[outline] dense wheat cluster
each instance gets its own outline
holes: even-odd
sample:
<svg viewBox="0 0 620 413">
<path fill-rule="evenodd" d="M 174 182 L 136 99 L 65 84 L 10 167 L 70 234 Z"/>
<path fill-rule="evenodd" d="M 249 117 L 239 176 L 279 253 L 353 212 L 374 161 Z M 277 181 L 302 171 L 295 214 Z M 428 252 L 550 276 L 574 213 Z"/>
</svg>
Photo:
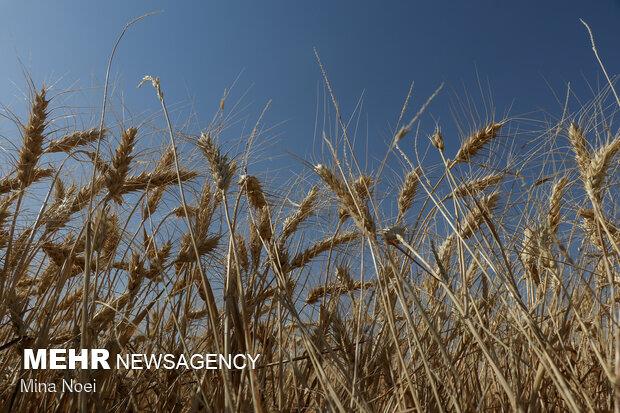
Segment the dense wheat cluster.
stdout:
<svg viewBox="0 0 620 413">
<path fill-rule="evenodd" d="M 139 124 L 74 130 L 56 127 L 53 94 L 44 88 L 32 91 L 28 118 L 23 120 L 14 148 L 4 150 L 0 183 L 0 400 L 5 411 L 74 411 L 81 404 L 76 393 L 21 393 L 18 383 L 22 378 L 98 380 L 98 391 L 82 402 L 88 411 L 463 411 L 508 409 L 526 411 L 608 411 L 620 401 L 619 258 L 618 193 L 620 135 L 612 122 L 615 110 L 603 105 L 606 95 L 555 124 L 526 134 L 515 119 L 484 120 L 459 137 L 432 128 L 424 134 L 419 126 L 427 101 L 409 124 L 399 124 L 385 156 L 390 168 L 361 169 L 345 122 L 339 122 L 324 143 L 329 155 L 305 168 L 304 178 L 285 190 L 247 162 L 262 125 L 259 121 L 238 153 L 226 146 L 225 101 L 209 126 L 195 135 L 178 133 L 171 125 L 160 133 L 167 146 L 156 149 L 154 158 L 139 150 L 144 130 Z M 260 353 L 256 370 L 24 370 L 21 363 L 23 348 L 81 348 L 106 348 L 112 353 Z M 158 79 L 150 78 L 162 106 L 163 118 L 170 120 Z M 331 95 L 338 120 L 340 110 Z"/>
</svg>

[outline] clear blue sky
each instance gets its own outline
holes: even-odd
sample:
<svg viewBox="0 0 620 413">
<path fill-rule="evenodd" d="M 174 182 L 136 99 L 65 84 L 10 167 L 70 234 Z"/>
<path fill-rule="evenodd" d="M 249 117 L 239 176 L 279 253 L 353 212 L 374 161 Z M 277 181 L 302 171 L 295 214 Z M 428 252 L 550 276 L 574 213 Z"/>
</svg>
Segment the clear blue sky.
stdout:
<svg viewBox="0 0 620 413">
<path fill-rule="evenodd" d="M 595 83 L 602 80 L 578 17 L 582 17 L 592 25 L 604 60 L 611 73 L 620 72 L 620 2 L 616 0 L 578 1 L 336 1 L 83 1 L 4 1 L 0 9 L 0 103 L 16 106 L 25 84 L 19 59 L 36 82 L 58 82 L 66 87 L 74 83 L 83 88 L 102 83 L 107 58 L 114 40 L 125 22 L 148 11 L 163 10 L 162 14 L 149 18 L 131 30 L 121 45 L 112 71 L 116 83 L 124 92 L 130 109 L 137 112 L 158 109 L 152 92 L 134 88 L 144 74 L 160 75 L 170 102 L 192 101 L 201 121 L 206 122 L 215 109 L 222 92 L 242 70 L 239 92 L 250 87 L 248 115 L 255 115 L 266 100 L 274 99 L 268 122 L 279 125 L 276 130 L 282 144 L 274 148 L 307 155 L 313 134 L 319 72 L 312 49 L 317 46 L 345 111 L 349 113 L 361 91 L 365 91 L 364 115 L 368 118 L 370 144 L 382 144 L 395 120 L 410 81 L 415 81 L 416 105 L 420 103 L 444 80 L 448 91 L 430 113 L 443 122 L 450 122 L 448 106 L 451 90 L 461 91 L 463 86 L 473 94 L 478 93 L 477 77 L 490 84 L 497 112 L 517 115 L 541 108 L 555 113 L 559 110 L 550 87 L 562 94 L 568 81 L 587 98 L 587 80 Z"/>
</svg>

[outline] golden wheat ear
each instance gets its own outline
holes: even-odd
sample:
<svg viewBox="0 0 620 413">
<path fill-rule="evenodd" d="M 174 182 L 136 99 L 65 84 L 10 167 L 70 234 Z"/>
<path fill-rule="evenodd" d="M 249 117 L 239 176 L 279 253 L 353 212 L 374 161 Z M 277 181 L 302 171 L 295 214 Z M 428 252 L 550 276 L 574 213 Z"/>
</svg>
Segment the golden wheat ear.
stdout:
<svg viewBox="0 0 620 413">
<path fill-rule="evenodd" d="M 372 197 L 374 184 L 374 179 L 367 175 L 360 175 L 353 183 L 353 189 L 359 198 L 363 201 L 369 200 Z"/>
<path fill-rule="evenodd" d="M 453 197 L 457 197 L 474 196 L 490 187 L 494 186 L 500 183 L 504 177 L 504 174 L 500 173 L 493 173 L 483 177 L 465 182 L 454 189 L 451 195 Z"/>
<path fill-rule="evenodd" d="M 549 211 L 547 217 L 547 222 L 549 230 L 551 234 L 556 234 L 561 218 L 560 212 L 561 208 L 561 203 L 565 187 L 567 186 L 568 182 L 568 177 L 563 175 L 554 185 L 552 189 L 549 204 Z"/>
<path fill-rule="evenodd" d="M 335 247 L 352 241 L 359 238 L 360 234 L 357 232 L 349 232 L 331 237 L 320 240 L 295 256 L 290 263 L 291 268 L 298 268 L 302 267 L 311 260 L 321 254 Z"/>
<path fill-rule="evenodd" d="M 620 150 L 620 135 L 607 144 L 600 147 L 593 155 L 585 172 L 585 184 L 586 190 L 592 199 L 600 200 L 602 195 L 603 184 L 607 175 L 607 171 L 613 158 Z"/>
<path fill-rule="evenodd" d="M 400 191 L 397 203 L 398 203 L 398 222 L 402 219 L 405 213 L 410 209 L 413 204 L 419 181 L 420 177 L 422 171 L 420 167 L 416 167 L 414 170 L 407 173 Z"/>
<path fill-rule="evenodd" d="M 239 182 L 239 186 L 245 191 L 248 201 L 252 207 L 258 210 L 262 209 L 263 207 L 267 206 L 267 202 L 260 182 L 257 178 L 251 175 L 241 175 Z"/>
<path fill-rule="evenodd" d="M 235 162 L 229 160 L 228 155 L 222 154 L 220 148 L 215 143 L 210 133 L 202 133 L 198 141 L 198 146 L 202 151 L 208 162 L 214 180 L 218 189 L 223 192 L 227 191 L 236 170 L 236 166 Z"/>
<path fill-rule="evenodd" d="M 590 154 L 585 135 L 580 127 L 575 122 L 571 122 L 568 129 L 568 137 L 572 148 L 575 153 L 575 157 L 579 171 L 582 176 L 585 176 L 590 160 Z"/>
<path fill-rule="evenodd" d="M 437 126 L 434 132 L 431 136 L 430 138 L 432 145 L 440 151 L 443 152 L 445 148 L 444 140 L 443 135 L 439 126 Z"/>
<path fill-rule="evenodd" d="M 123 202 L 121 192 L 128 174 L 131 161 L 133 159 L 132 152 L 134 148 L 137 132 L 137 128 L 129 128 L 123 132 L 120 143 L 116 150 L 111 162 L 111 166 L 107 171 L 105 178 L 105 182 L 108 189 L 110 198 L 120 205 Z"/>
<path fill-rule="evenodd" d="M 490 142 L 495 138 L 505 122 L 492 122 L 467 137 L 463 142 L 459 150 L 452 161 L 452 165 L 460 163 L 468 162 L 475 156 Z"/>
<path fill-rule="evenodd" d="M 50 142 L 46 150 L 47 153 L 69 152 L 78 147 L 83 146 L 96 141 L 104 137 L 107 131 L 104 129 L 100 131 L 98 127 L 86 130 L 73 132 L 58 139 Z"/>
<path fill-rule="evenodd" d="M 321 164 L 317 164 L 314 169 L 317 174 L 334 193 L 338 199 L 342 210 L 341 217 L 351 216 L 359 228 L 366 233 L 374 235 L 376 229 L 367 205 L 354 191 L 350 191 L 346 183 L 332 172 L 331 169 Z"/>
<path fill-rule="evenodd" d="M 314 209 L 318 195 L 318 187 L 313 186 L 303 200 L 302 200 L 297 209 L 293 214 L 285 219 L 283 226 L 281 238 L 285 240 L 291 236 L 298 228 L 300 224 L 314 213 Z"/>
<path fill-rule="evenodd" d="M 29 186 L 34 180 L 35 173 L 33 173 L 43 151 L 44 130 L 46 125 L 48 101 L 46 98 L 46 90 L 44 86 L 40 91 L 35 93 L 32 103 L 28 122 L 23 128 L 23 143 L 19 153 L 19 158 L 17 166 L 17 176 L 22 188 Z"/>
</svg>

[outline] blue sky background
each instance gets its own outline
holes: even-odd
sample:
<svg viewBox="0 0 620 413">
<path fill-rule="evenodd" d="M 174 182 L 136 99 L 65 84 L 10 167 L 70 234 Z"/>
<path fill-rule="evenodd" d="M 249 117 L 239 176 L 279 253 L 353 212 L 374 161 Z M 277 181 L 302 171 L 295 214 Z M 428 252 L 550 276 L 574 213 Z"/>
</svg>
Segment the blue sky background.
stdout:
<svg viewBox="0 0 620 413">
<path fill-rule="evenodd" d="M 478 79 L 490 86 L 497 113 L 515 116 L 542 110 L 558 115 L 561 108 L 553 92 L 563 95 L 568 81 L 583 99 L 592 96 L 588 88 L 603 82 L 579 16 L 593 26 L 602 56 L 610 72 L 620 71 L 620 2 L 609 0 L 585 1 L 355 1 L 111 1 L 4 1 L 0 7 L 0 103 L 20 110 L 25 86 L 23 68 L 31 74 L 35 82 L 58 83 L 59 90 L 71 86 L 85 89 L 102 84 L 107 59 L 116 35 L 129 19 L 150 11 L 163 9 L 163 13 L 143 21 L 129 32 L 119 48 L 113 69 L 113 80 L 131 112 L 155 111 L 159 108 L 152 92 L 134 87 L 145 73 L 161 77 L 169 102 L 191 105 L 197 114 L 196 127 L 206 124 L 217 107 L 222 91 L 242 72 L 236 91 L 238 96 L 249 89 L 243 114 L 251 123 L 267 99 L 274 100 L 267 118 L 279 143 L 271 146 L 267 154 L 287 156 L 285 150 L 306 157 L 311 155 L 320 72 L 312 50 L 317 46 L 345 113 L 351 112 L 361 92 L 365 91 L 363 117 L 371 150 L 382 152 L 411 80 L 415 82 L 414 111 L 443 80 L 447 88 L 428 113 L 445 125 L 451 123 L 450 102 L 465 90 L 475 98 L 479 95 Z M 456 146 L 456 136 L 447 136 L 449 148 Z M 7 120 L 1 119 L 0 128 L 6 134 Z M 99 103 L 97 98 L 84 106 Z"/>
</svg>

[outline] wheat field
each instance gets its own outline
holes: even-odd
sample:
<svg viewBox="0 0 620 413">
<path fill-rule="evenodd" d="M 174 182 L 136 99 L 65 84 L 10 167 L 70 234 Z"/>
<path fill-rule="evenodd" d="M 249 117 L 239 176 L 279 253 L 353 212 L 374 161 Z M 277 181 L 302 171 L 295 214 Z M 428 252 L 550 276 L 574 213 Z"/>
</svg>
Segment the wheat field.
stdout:
<svg viewBox="0 0 620 413">
<path fill-rule="evenodd" d="M 145 76 L 144 87 L 161 105 L 163 147 L 140 150 L 144 126 L 96 123 L 83 130 L 57 127 L 63 107 L 54 107 L 54 90 L 31 84 L 28 117 L 17 121 L 22 137 L 2 153 L 0 185 L 0 366 L 0 398 L 4 411 L 258 411 L 609 411 L 620 408 L 620 291 L 619 161 L 620 137 L 614 118 L 618 110 L 609 87 L 575 111 L 536 128 L 516 118 L 490 117 L 470 127 L 463 125 L 461 136 L 445 136 L 440 127 L 426 131 L 419 126 L 428 105 L 443 104 L 439 91 L 418 108 L 410 107 L 408 95 L 381 164 L 365 170 L 358 161 L 365 156 L 353 149 L 351 126 L 343 119 L 326 70 L 322 71 L 334 114 L 336 137 L 323 136 L 324 160 L 303 163 L 304 175 L 286 188 L 252 166 L 253 148 L 264 126 L 261 115 L 241 145 L 226 147 L 226 95 L 208 127 L 193 134 L 181 133 L 171 121 L 160 79 Z M 24 348 L 105 348 L 111 353 L 260 353 L 256 370 L 28 370 L 21 368 Z M 64 377 L 97 381 L 98 391 L 87 397 L 64 393 L 23 393 L 18 384 L 21 379 L 56 380 Z"/>
</svg>

